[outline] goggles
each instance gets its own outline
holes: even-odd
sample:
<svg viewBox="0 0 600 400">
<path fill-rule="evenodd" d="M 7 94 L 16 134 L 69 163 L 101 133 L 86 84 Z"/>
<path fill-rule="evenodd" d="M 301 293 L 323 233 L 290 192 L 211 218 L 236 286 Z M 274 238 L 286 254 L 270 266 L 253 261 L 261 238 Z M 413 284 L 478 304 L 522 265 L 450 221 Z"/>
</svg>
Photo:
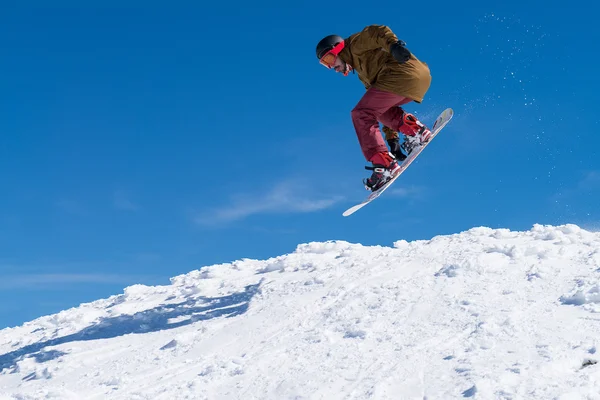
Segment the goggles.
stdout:
<svg viewBox="0 0 600 400">
<path fill-rule="evenodd" d="M 344 41 L 343 41 L 339 43 L 334 47 L 323 55 L 320 59 L 320 63 L 327 68 L 330 69 L 332 68 L 336 61 L 339 53 L 344 49 Z"/>
</svg>

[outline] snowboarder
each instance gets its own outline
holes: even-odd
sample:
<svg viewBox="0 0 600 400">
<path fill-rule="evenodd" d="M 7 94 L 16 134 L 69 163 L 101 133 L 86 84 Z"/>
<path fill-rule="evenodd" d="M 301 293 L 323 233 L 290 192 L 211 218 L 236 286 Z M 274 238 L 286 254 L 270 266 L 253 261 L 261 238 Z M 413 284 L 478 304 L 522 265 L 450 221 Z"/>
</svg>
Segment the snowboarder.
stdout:
<svg viewBox="0 0 600 400">
<path fill-rule="evenodd" d="M 431 77 L 429 67 L 408 50 L 405 43 L 397 38 L 390 28 L 384 25 L 371 25 L 345 39 L 337 35 L 326 36 L 317 44 L 316 55 L 322 65 L 346 76 L 355 71 L 367 90 L 362 98 L 351 112 L 351 116 L 362 151 L 367 161 L 372 163 L 372 176 L 363 181 L 368 190 L 375 191 L 384 185 L 399 169 L 398 161 L 403 161 L 407 156 L 401 151 L 401 147 L 408 153 L 417 145 L 428 141 L 432 132 L 413 115 L 405 112 L 401 106 L 411 102 L 421 103 L 431 83 Z M 390 149 L 386 146 L 379 129 L 379 121 L 384 125 L 383 130 Z M 398 131 L 406 136 L 404 142 L 400 146 Z"/>
</svg>

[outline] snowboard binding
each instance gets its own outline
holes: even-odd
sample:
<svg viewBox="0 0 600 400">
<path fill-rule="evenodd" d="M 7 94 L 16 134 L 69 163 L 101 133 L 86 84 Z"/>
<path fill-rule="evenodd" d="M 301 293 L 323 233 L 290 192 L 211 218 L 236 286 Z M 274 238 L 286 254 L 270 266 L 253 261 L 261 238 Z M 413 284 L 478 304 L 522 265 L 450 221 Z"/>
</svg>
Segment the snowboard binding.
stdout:
<svg viewBox="0 0 600 400">
<path fill-rule="evenodd" d="M 366 190 L 374 192 L 378 190 L 388 182 L 394 177 L 394 173 L 400 170 L 396 161 L 394 161 L 390 168 L 387 168 L 382 165 L 376 164 L 372 166 L 365 166 L 366 170 L 374 171 L 370 178 L 366 178 L 362 181 L 366 189 Z"/>
</svg>

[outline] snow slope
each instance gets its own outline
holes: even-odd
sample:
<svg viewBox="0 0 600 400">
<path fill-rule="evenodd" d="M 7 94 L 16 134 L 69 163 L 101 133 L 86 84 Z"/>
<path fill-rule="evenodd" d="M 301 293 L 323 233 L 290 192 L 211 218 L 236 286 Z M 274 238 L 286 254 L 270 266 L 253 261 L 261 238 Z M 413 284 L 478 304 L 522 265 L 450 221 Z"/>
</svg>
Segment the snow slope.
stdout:
<svg viewBox="0 0 600 400">
<path fill-rule="evenodd" d="M 570 225 L 554 227 L 537 225 L 527 232 L 475 228 L 463 233 L 414 242 L 398 241 L 391 247 L 370 247 L 342 242 L 300 244 L 294 253 L 266 260 L 242 260 L 227 264 L 210 266 L 172 279 L 172 285 L 152 287 L 138 285 L 127 288 L 123 294 L 38 319 L 17 328 L 0 330 L 0 400 L 9 399 L 371 399 L 600 399 L 600 369 L 598 348 L 600 337 L 600 235 Z"/>
</svg>

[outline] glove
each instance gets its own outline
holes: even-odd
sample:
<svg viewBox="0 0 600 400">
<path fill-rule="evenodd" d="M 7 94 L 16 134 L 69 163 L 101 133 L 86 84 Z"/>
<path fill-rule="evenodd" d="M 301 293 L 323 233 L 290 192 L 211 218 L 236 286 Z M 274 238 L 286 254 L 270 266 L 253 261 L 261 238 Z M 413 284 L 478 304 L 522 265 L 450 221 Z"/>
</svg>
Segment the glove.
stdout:
<svg viewBox="0 0 600 400">
<path fill-rule="evenodd" d="M 406 47 L 406 42 L 400 40 L 390 46 L 390 52 L 393 57 L 397 61 L 401 64 L 405 63 L 410 59 L 411 55 L 410 51 Z"/>
<path fill-rule="evenodd" d="M 391 139 L 390 138 L 387 142 L 390 148 L 390 152 L 393 154 L 397 161 L 402 162 L 408 157 L 402 153 L 398 137 L 395 138 Z"/>
</svg>

